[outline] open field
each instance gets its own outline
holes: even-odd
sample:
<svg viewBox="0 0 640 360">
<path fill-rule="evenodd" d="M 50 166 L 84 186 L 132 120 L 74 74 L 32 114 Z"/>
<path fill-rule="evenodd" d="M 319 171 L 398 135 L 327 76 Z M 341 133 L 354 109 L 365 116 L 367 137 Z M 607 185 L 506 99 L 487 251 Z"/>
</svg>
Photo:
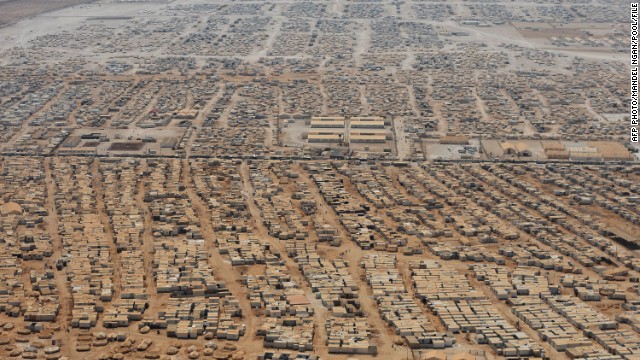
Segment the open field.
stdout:
<svg viewBox="0 0 640 360">
<path fill-rule="evenodd" d="M 0 27 L 4 27 L 14 23 L 23 18 L 36 16 L 40 14 L 66 7 L 81 4 L 90 3 L 93 1 L 87 0 L 2 0 L 0 3 Z"/>
</svg>

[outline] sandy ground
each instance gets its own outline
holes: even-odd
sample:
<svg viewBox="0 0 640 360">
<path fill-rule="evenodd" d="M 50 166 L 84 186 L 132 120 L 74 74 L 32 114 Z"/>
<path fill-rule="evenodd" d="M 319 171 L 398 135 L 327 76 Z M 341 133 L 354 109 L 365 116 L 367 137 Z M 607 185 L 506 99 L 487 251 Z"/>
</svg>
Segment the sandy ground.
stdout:
<svg viewBox="0 0 640 360">
<path fill-rule="evenodd" d="M 70 6 L 94 2 L 96 0 L 4 0 L 0 2 L 0 28 L 14 23 L 21 19 L 28 17 L 32 17 L 51 11 Z"/>
</svg>

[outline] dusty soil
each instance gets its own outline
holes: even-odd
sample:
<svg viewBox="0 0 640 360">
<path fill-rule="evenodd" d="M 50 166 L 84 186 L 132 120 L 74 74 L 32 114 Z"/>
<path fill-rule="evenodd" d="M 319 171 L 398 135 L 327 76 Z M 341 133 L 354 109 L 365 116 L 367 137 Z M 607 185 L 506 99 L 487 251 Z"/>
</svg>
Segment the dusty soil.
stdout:
<svg viewBox="0 0 640 360">
<path fill-rule="evenodd" d="M 14 23 L 23 18 L 29 17 L 55 10 L 74 5 L 94 2 L 96 0 L 0 0 L 0 27 L 4 27 Z"/>
</svg>

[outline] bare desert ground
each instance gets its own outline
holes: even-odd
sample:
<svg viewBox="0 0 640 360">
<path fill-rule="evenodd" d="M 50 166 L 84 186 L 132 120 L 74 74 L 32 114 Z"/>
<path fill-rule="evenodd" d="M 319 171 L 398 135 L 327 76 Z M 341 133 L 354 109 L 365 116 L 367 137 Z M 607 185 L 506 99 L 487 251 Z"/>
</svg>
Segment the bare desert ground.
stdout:
<svg viewBox="0 0 640 360">
<path fill-rule="evenodd" d="M 75 5 L 94 2 L 90 0 L 0 0 L 0 27 L 4 27 L 26 17 L 33 17 L 43 13 Z"/>
</svg>

